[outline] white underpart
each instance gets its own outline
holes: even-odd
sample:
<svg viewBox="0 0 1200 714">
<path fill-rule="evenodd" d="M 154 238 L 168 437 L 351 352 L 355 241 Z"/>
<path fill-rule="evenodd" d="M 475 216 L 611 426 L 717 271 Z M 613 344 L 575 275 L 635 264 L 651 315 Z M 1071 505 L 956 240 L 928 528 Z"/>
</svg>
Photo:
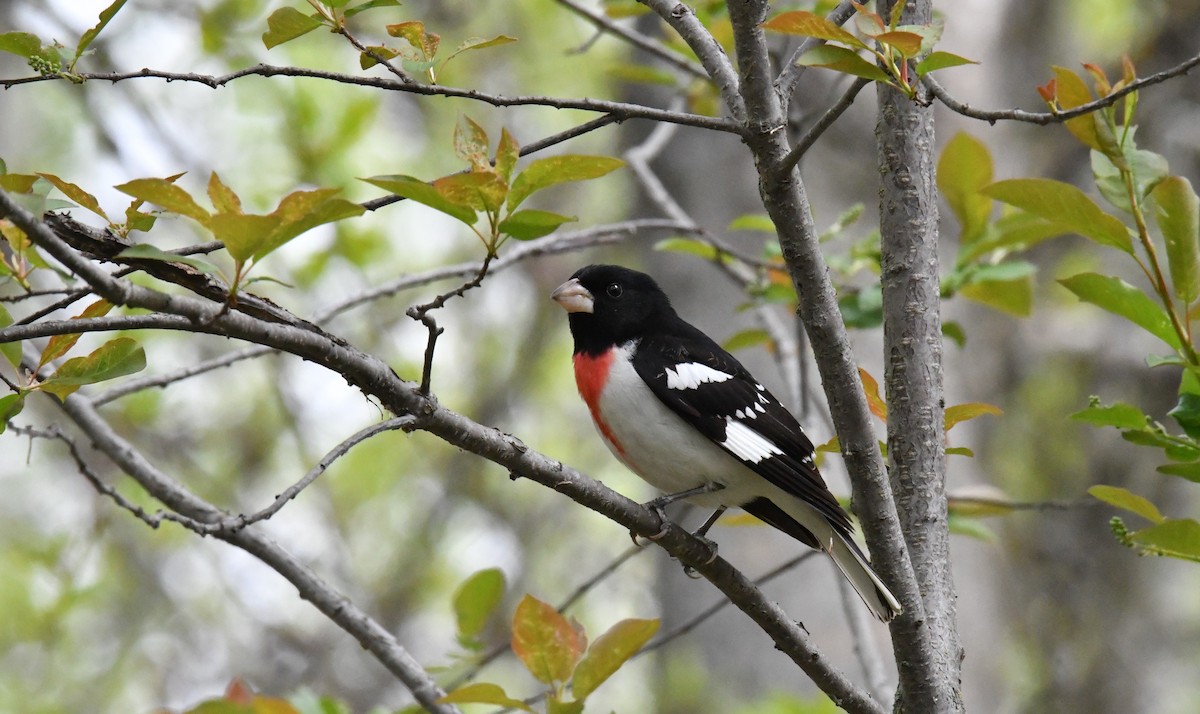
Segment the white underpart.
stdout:
<svg viewBox="0 0 1200 714">
<path fill-rule="evenodd" d="M 667 384 L 668 389 L 685 390 L 696 389 L 703 383 L 719 383 L 732 379 L 734 376 L 699 363 L 680 363 L 666 370 Z"/>
<path fill-rule="evenodd" d="M 776 445 L 753 429 L 730 417 L 726 417 L 727 423 L 725 440 L 721 445 L 726 449 L 745 461 L 757 463 L 771 456 L 784 453 Z"/>
<path fill-rule="evenodd" d="M 832 527 L 823 515 L 807 503 L 775 486 L 735 458 L 730 452 L 754 463 L 773 454 L 781 453 L 777 446 L 752 428 L 729 417 L 723 449 L 688 424 L 659 400 L 636 372 L 630 361 L 638 343 L 632 342 L 617 348 L 604 390 L 600 396 L 600 407 L 608 426 L 624 453 L 605 440 L 611 451 L 637 475 L 663 493 L 676 493 L 712 483 L 721 484 L 724 489 L 687 499 L 703 507 L 738 506 L 759 497 L 768 498 L 813 534 L 875 615 L 882 620 L 886 611 L 900 608 L 894 597 L 880 594 L 882 583 L 866 564 Z M 752 413 L 748 406 L 741 411 Z"/>
</svg>

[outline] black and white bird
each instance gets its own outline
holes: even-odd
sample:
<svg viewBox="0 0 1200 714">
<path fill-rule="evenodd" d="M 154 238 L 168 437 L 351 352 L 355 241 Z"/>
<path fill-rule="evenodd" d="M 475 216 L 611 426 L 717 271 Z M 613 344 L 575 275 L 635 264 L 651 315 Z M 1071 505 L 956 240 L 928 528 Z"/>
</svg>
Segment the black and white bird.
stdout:
<svg viewBox="0 0 1200 714">
<path fill-rule="evenodd" d="M 805 544 L 828 553 L 877 619 L 888 621 L 902 611 L 901 605 L 877 575 L 853 539 L 850 518 L 829 491 L 814 462 L 814 447 L 790 412 L 732 356 L 702 332 L 678 316 L 666 295 L 649 275 L 618 266 L 592 265 L 582 268 L 550 295 L 567 312 L 574 343 L 574 368 L 578 389 L 602 438 L 614 455 L 642 479 L 666 494 L 692 493 L 688 501 L 708 508 L 738 507 Z"/>
</svg>

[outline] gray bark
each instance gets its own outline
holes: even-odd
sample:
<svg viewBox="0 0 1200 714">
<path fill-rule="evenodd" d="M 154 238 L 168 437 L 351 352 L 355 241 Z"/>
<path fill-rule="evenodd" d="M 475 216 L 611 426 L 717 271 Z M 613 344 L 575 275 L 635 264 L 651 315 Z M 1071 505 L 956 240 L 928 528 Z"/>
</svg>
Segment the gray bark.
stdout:
<svg viewBox="0 0 1200 714">
<path fill-rule="evenodd" d="M 921 595 L 925 621 L 916 624 L 926 629 L 933 661 L 915 663 L 899 648 L 895 651 L 901 676 L 896 710 L 910 712 L 962 712 L 961 663 L 963 652 L 956 625 L 956 597 L 950 567 L 945 480 L 944 415 L 937 206 L 933 112 L 885 85 L 878 85 L 877 135 L 881 181 L 880 200 L 885 377 L 888 418 L 889 473 L 904 535 Z M 931 20 L 931 1 L 919 0 L 906 7 L 903 23 L 924 24 Z"/>
</svg>

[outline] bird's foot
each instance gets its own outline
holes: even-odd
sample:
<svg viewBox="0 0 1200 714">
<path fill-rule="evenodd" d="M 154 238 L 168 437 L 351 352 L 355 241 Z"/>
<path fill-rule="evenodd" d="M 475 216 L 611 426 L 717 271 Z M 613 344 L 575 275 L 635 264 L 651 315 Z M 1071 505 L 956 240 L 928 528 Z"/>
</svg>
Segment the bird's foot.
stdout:
<svg viewBox="0 0 1200 714">
<path fill-rule="evenodd" d="M 718 545 L 713 541 L 705 537 L 698 532 L 692 535 L 702 542 L 709 551 L 709 557 L 701 564 L 706 566 L 714 562 L 718 556 Z M 702 575 L 691 566 L 685 565 L 684 572 L 689 578 L 696 579 L 701 579 Z"/>
<path fill-rule="evenodd" d="M 633 531 L 630 531 L 630 537 L 634 544 L 639 547 L 645 547 L 651 542 L 656 542 L 666 535 L 670 522 L 665 512 L 664 507 L 665 503 L 661 503 L 662 498 L 657 498 L 642 505 L 652 511 L 658 516 L 660 527 L 659 532 L 651 536 L 641 536 Z"/>
</svg>

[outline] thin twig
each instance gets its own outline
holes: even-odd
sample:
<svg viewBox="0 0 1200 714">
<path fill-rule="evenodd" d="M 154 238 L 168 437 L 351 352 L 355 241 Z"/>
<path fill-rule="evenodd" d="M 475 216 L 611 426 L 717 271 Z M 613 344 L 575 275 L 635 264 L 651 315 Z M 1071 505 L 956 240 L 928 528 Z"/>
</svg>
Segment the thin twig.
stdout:
<svg viewBox="0 0 1200 714">
<path fill-rule="evenodd" d="M 648 53 L 678 70 L 694 77 L 706 80 L 710 79 L 703 66 L 699 65 L 674 51 L 661 42 L 636 31 L 625 27 L 600 14 L 596 13 L 572 0 L 555 0 L 560 4 L 565 6 L 595 26 L 601 31 L 611 34 Z"/>
<path fill-rule="evenodd" d="M 158 529 L 164 520 L 171 521 L 200 534 L 207 524 L 179 514 L 160 509 L 153 513 L 149 513 L 144 509 L 126 498 L 114 487 L 104 482 L 83 457 L 74 440 L 55 425 L 42 429 L 26 426 L 14 425 L 10 428 L 14 433 L 23 434 L 35 438 L 60 441 L 66 445 L 68 452 L 81 474 L 98 493 L 110 499 L 119 507 L 127 511 L 151 528 Z"/>
<path fill-rule="evenodd" d="M 85 81 L 95 80 L 113 82 L 149 78 L 198 83 L 217 89 L 230 82 L 250 76 L 265 77 L 283 76 L 319 79 L 338 83 L 427 96 L 442 96 L 474 100 L 499 107 L 524 106 L 541 106 L 560 109 L 576 109 L 614 115 L 620 120 L 636 118 L 675 123 L 741 135 L 743 129 L 737 122 L 724 118 L 674 112 L 637 104 L 586 98 L 571 99 L 537 95 L 506 96 L 444 85 L 407 84 L 392 78 L 355 75 L 305 68 L 259 64 L 223 75 L 172 72 L 147 68 L 133 72 L 81 73 L 74 76 Z M 0 79 L 0 85 L 7 89 L 15 86 L 62 79 L 54 75 Z"/>
<path fill-rule="evenodd" d="M 335 31 L 344 37 L 361 53 L 369 57 L 377 63 L 385 68 L 396 77 L 400 81 L 406 84 L 411 84 L 415 83 L 415 79 L 402 69 L 397 67 L 387 58 L 382 56 L 374 50 L 366 46 L 354 36 L 343 25 Z"/>
<path fill-rule="evenodd" d="M 1200 53 L 1171 68 L 1137 80 L 1122 88 L 1104 97 L 1064 111 L 1037 113 L 1018 109 L 1004 110 L 980 110 L 956 99 L 930 74 L 923 76 L 921 81 L 933 96 L 954 112 L 968 117 L 993 123 L 1005 120 L 1019 121 L 1043 125 L 1061 122 L 1096 111 L 1114 104 L 1126 95 L 1144 88 L 1187 73 L 1200 64 Z"/>
<path fill-rule="evenodd" d="M 433 359 L 437 339 L 444 331 L 429 313 L 444 306 L 450 298 L 463 296 L 468 290 L 478 287 L 486 275 L 496 253 L 489 249 L 476 274 L 472 279 L 452 290 L 438 295 L 430 302 L 410 307 L 406 312 L 409 317 L 422 323 L 428 330 L 429 334 L 425 352 L 420 391 L 424 396 L 429 394 Z"/>
<path fill-rule="evenodd" d="M 334 447 L 299 480 L 280 493 L 270 505 L 249 515 L 243 514 L 226 518 L 218 523 L 206 526 L 213 533 L 229 530 L 236 531 L 258 522 L 269 519 L 316 480 L 321 475 L 338 459 L 344 456 L 356 445 L 382 432 L 410 428 L 416 419 L 410 415 L 389 419 L 363 428 Z"/>
<path fill-rule="evenodd" d="M 789 174 L 803 156 L 823 133 L 852 105 L 859 92 L 872 81 L 862 78 L 856 78 L 842 95 L 800 138 L 789 152 L 778 168 L 778 176 L 785 176 Z"/>
<path fill-rule="evenodd" d="M 726 107 L 739 127 L 746 117 L 746 108 L 738 89 L 738 78 L 723 48 L 688 6 L 675 0 L 638 0 L 657 14 L 674 29 L 698 57 L 707 74 L 717 86 Z"/>
<path fill-rule="evenodd" d="M 691 632 L 732 603 L 727 599 L 722 599 L 712 604 L 669 632 L 664 633 L 645 646 L 635 657 L 639 657 L 661 648 L 673 641 Z M 804 552 L 784 562 L 753 581 L 756 586 L 760 587 L 795 567 L 806 560 L 818 554 L 818 551 L 813 550 Z"/>
</svg>

